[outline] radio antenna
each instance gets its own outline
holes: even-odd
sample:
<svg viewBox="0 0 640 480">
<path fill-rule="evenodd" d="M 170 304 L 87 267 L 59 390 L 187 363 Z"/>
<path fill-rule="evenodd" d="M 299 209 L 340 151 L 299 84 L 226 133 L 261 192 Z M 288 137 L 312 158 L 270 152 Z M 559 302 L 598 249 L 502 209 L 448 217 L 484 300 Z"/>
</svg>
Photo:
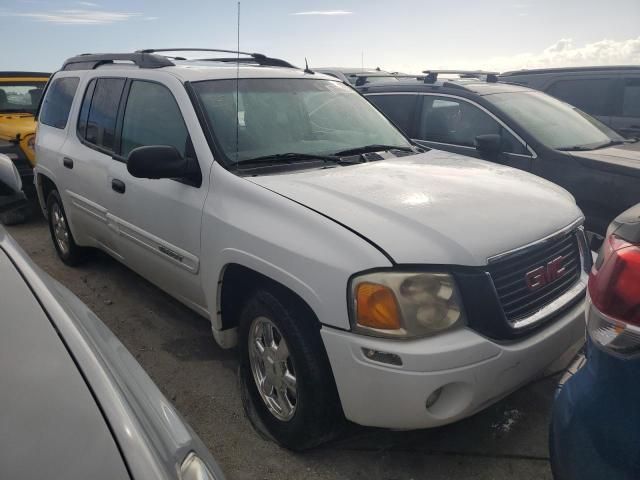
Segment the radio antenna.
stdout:
<svg viewBox="0 0 640 480">
<path fill-rule="evenodd" d="M 240 55 L 240 12 L 241 4 L 239 0 L 237 3 L 237 53 L 236 76 L 236 114 L 235 118 L 236 130 L 236 156 L 235 154 L 236 167 L 238 166 L 239 156 L 239 77 Z"/>
</svg>

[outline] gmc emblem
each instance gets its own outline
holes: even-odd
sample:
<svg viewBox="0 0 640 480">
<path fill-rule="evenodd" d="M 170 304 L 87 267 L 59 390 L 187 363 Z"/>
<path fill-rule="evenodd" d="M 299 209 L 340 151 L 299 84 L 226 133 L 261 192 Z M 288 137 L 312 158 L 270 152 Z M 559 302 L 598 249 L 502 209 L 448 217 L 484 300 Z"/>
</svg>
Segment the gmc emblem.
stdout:
<svg viewBox="0 0 640 480">
<path fill-rule="evenodd" d="M 559 256 L 546 264 L 526 273 L 525 278 L 527 286 L 530 290 L 536 290 L 548 284 L 553 282 L 563 276 L 568 271 L 564 264 L 565 256 Z"/>
</svg>

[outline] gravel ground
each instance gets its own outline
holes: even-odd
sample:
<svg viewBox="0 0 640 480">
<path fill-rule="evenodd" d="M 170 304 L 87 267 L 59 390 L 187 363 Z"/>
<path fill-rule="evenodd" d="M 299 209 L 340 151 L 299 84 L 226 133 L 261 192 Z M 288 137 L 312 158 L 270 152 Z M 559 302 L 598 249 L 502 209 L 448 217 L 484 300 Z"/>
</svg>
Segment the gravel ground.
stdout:
<svg viewBox="0 0 640 480">
<path fill-rule="evenodd" d="M 549 412 L 557 376 L 544 377 L 479 414 L 453 425 L 429 430 L 399 432 L 353 427 L 343 439 L 303 454 L 283 450 L 254 431 L 245 416 L 241 402 L 235 353 L 220 349 L 213 340 L 208 322 L 108 256 L 98 253 L 78 269 L 66 267 L 55 256 L 45 221 L 38 218 L 25 225 L 9 227 L 9 231 L 38 265 L 66 286 L 92 308 L 130 350 L 168 398 L 172 400 L 213 453 L 229 479 L 423 479 L 519 479 L 552 479 L 548 462 L 547 436 Z"/>
</svg>

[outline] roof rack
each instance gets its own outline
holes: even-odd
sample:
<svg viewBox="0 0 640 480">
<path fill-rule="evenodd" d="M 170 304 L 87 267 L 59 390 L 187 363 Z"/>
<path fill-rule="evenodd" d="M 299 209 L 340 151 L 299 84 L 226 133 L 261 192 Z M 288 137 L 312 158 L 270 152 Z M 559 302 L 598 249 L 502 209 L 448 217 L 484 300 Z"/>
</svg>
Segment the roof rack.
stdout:
<svg viewBox="0 0 640 480">
<path fill-rule="evenodd" d="M 423 78 L 425 83 L 436 83 L 439 74 L 457 74 L 461 76 L 461 78 L 475 78 L 482 79 L 484 76 L 484 80 L 489 83 L 497 83 L 499 72 L 478 70 L 426 70 L 422 72 L 427 75 Z"/>
<path fill-rule="evenodd" d="M 117 53 L 95 54 L 83 54 L 67 59 L 60 70 L 90 70 L 95 69 L 102 65 L 108 64 L 112 64 L 117 61 L 129 61 L 141 68 L 158 68 L 175 65 L 171 60 L 163 56 L 139 52 L 133 53 Z"/>
<path fill-rule="evenodd" d="M 140 68 L 149 69 L 176 66 L 172 59 L 181 61 L 182 57 L 169 57 L 158 53 L 167 52 L 196 51 L 226 53 L 249 56 L 247 58 L 228 57 L 222 58 L 212 58 L 202 59 L 202 61 L 253 63 L 265 66 L 273 66 L 289 68 L 297 68 L 288 62 L 275 58 L 271 58 L 259 53 L 252 53 L 229 50 L 197 48 L 177 48 L 173 49 L 151 49 L 139 50 L 133 53 L 80 54 L 65 61 L 61 70 L 91 70 L 107 64 L 112 64 L 120 61 L 133 63 Z"/>
<path fill-rule="evenodd" d="M 249 58 L 228 57 L 218 58 L 193 59 L 200 61 L 207 61 L 251 63 L 256 63 L 262 66 L 273 66 L 289 68 L 298 68 L 293 65 L 283 60 L 269 57 L 264 54 L 231 50 L 199 48 L 165 48 L 161 49 L 150 49 L 140 50 L 135 53 L 152 54 L 166 52 L 180 52 L 184 51 L 201 52 L 207 52 L 226 53 L 238 55 L 244 55 Z"/>
<path fill-rule="evenodd" d="M 513 76 L 534 74 L 547 73 L 581 72 L 586 71 L 601 71 L 624 70 L 640 70 L 640 65 L 606 65 L 604 66 L 589 66 L 567 67 L 559 67 L 539 68 L 515 70 L 501 73 L 500 76 Z"/>
</svg>

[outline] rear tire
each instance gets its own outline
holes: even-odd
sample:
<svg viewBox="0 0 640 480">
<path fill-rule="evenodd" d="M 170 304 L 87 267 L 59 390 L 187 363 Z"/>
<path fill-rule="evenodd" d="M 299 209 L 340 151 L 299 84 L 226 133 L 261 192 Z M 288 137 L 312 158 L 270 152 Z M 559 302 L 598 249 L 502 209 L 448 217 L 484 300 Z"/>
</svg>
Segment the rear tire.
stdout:
<svg viewBox="0 0 640 480">
<path fill-rule="evenodd" d="M 248 415 L 258 430 L 264 429 L 277 443 L 289 449 L 299 451 L 311 448 L 334 438 L 341 432 L 345 422 L 330 365 L 321 338 L 317 321 L 296 297 L 288 292 L 278 289 L 258 289 L 246 302 L 241 312 L 239 327 L 240 379 L 244 391 L 243 402 Z M 257 384 L 262 383 L 262 390 Z"/>
<path fill-rule="evenodd" d="M 66 265 L 73 266 L 77 265 L 83 261 L 86 257 L 86 250 L 76 244 L 69 227 L 66 214 L 59 194 L 57 190 L 52 190 L 49 194 L 47 200 L 47 212 L 49 228 L 54 247 L 59 257 Z"/>
</svg>

